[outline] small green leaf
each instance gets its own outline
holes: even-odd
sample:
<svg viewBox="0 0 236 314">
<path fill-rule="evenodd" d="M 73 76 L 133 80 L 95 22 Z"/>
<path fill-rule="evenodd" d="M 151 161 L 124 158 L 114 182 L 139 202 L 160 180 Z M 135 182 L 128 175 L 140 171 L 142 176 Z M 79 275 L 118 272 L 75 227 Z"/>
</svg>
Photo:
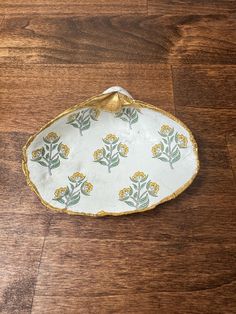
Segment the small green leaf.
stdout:
<svg viewBox="0 0 236 314">
<path fill-rule="evenodd" d="M 116 161 L 111 163 L 110 168 L 117 166 L 119 163 L 120 162 L 118 158 Z"/>
<path fill-rule="evenodd" d="M 147 202 L 143 203 L 138 206 L 138 209 L 143 209 L 148 207 L 149 203 L 149 199 L 148 198 Z"/>
<path fill-rule="evenodd" d="M 68 206 L 72 206 L 78 203 L 80 199 L 79 197 L 79 199 L 71 200 L 68 204 Z"/>
<path fill-rule="evenodd" d="M 62 198 L 58 198 L 56 199 L 52 199 L 62 204 L 65 204 L 65 202 Z"/>
<path fill-rule="evenodd" d="M 46 162 L 42 161 L 39 160 L 38 163 L 43 166 L 47 167 L 48 165 Z"/>
<path fill-rule="evenodd" d="M 180 152 L 178 148 L 178 146 L 172 154 L 171 157 L 174 158 L 179 154 L 180 154 Z"/>
<path fill-rule="evenodd" d="M 133 196 L 135 198 L 137 198 L 138 193 L 136 191 Z"/>
<path fill-rule="evenodd" d="M 138 115 L 133 119 L 131 120 L 131 124 L 133 124 L 137 122 L 138 120 Z"/>
<path fill-rule="evenodd" d="M 130 121 L 126 118 L 124 117 L 121 117 L 121 121 L 122 120 L 126 122 Z"/>
<path fill-rule="evenodd" d="M 115 118 L 116 116 L 118 118 L 122 116 L 123 112 L 119 112 L 115 114 Z"/>
<path fill-rule="evenodd" d="M 58 163 L 59 159 L 59 156 L 57 156 L 56 159 L 51 160 L 51 164 L 54 164 Z"/>
<path fill-rule="evenodd" d="M 54 169 L 59 167 L 60 165 L 60 160 L 58 159 L 57 163 L 53 163 L 51 167 L 51 169 Z"/>
<path fill-rule="evenodd" d="M 140 203 L 146 202 L 148 199 L 148 193 L 146 192 L 144 196 L 143 196 L 141 200 L 140 198 Z"/>
<path fill-rule="evenodd" d="M 181 155 L 180 152 L 172 161 L 172 163 L 174 163 L 178 161 L 180 159 Z"/>
<path fill-rule="evenodd" d="M 79 128 L 79 125 L 76 123 L 69 123 L 76 128 Z"/>
<path fill-rule="evenodd" d="M 100 160 L 98 162 L 103 165 L 107 166 L 108 165 L 106 161 Z"/>
<path fill-rule="evenodd" d="M 49 150 L 49 145 L 45 144 L 46 150 Z"/>
<path fill-rule="evenodd" d="M 158 159 L 162 160 L 160 161 L 168 162 L 169 160 L 167 158 L 163 157 L 158 157 Z"/>
<path fill-rule="evenodd" d="M 86 123 L 88 124 L 83 125 L 81 129 L 83 131 L 89 129 L 90 125 L 90 123 Z"/>
<path fill-rule="evenodd" d="M 125 201 L 126 204 L 133 207 L 136 207 L 134 203 L 130 201 Z"/>
<path fill-rule="evenodd" d="M 146 182 L 145 182 L 141 184 L 140 189 L 142 189 L 146 184 Z M 149 182 L 150 182 L 150 181 L 149 180 Z"/>
</svg>

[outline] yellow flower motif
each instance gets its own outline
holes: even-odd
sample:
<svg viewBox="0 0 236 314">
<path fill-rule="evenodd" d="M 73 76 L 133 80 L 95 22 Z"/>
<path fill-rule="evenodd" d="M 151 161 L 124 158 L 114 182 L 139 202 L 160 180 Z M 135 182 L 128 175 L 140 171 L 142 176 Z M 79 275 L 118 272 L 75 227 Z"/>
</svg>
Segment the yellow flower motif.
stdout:
<svg viewBox="0 0 236 314">
<path fill-rule="evenodd" d="M 85 175 L 83 173 L 78 172 L 74 173 L 71 177 L 70 175 L 69 180 L 73 182 L 77 182 L 82 181 L 85 177 Z"/>
<path fill-rule="evenodd" d="M 121 156 L 126 157 L 129 151 L 129 149 L 127 145 L 125 144 L 120 143 L 118 146 L 118 152 L 119 152 Z"/>
<path fill-rule="evenodd" d="M 59 136 L 54 132 L 50 132 L 45 138 L 45 140 L 51 143 L 52 143 L 59 139 Z"/>
<path fill-rule="evenodd" d="M 186 137 L 182 134 L 177 134 L 176 138 L 177 137 L 178 146 L 181 148 L 186 148 L 187 146 L 188 141 Z"/>
<path fill-rule="evenodd" d="M 159 190 L 159 185 L 155 182 L 150 182 L 148 186 L 148 191 L 152 196 L 156 196 Z"/>
<path fill-rule="evenodd" d="M 97 149 L 93 154 L 94 160 L 97 161 L 103 158 L 104 154 L 104 149 L 103 148 L 101 149 Z"/>
<path fill-rule="evenodd" d="M 64 158 L 67 158 L 69 154 L 70 150 L 70 148 L 66 145 L 61 143 L 58 148 L 59 151 L 61 156 Z"/>
<path fill-rule="evenodd" d="M 57 189 L 56 190 L 54 194 L 56 200 L 57 199 L 58 199 L 63 197 L 68 191 L 68 187 L 61 187 Z"/>
<path fill-rule="evenodd" d="M 129 187 L 125 188 L 124 187 L 121 191 L 120 189 L 119 195 L 119 199 L 122 200 L 127 199 L 129 196 L 131 192 L 131 188 Z"/>
<path fill-rule="evenodd" d="M 104 139 L 104 141 L 110 144 L 112 144 L 118 140 L 118 137 L 116 135 L 112 134 L 108 134 Z"/>
<path fill-rule="evenodd" d="M 138 172 L 135 172 L 133 176 L 132 175 L 131 179 L 136 182 L 141 182 L 145 180 L 146 180 L 147 176 L 147 175 L 140 171 L 136 171 Z"/>
<path fill-rule="evenodd" d="M 170 126 L 166 125 L 162 125 L 160 132 L 162 135 L 168 136 L 170 133 L 172 129 Z"/>
<path fill-rule="evenodd" d="M 84 183 L 81 189 L 82 189 L 82 190 L 85 194 L 89 194 L 93 189 L 93 185 L 89 182 L 85 181 L 87 182 L 84 182 Z"/>
<path fill-rule="evenodd" d="M 37 149 L 32 152 L 32 159 L 37 159 L 42 157 L 44 153 L 44 148 L 43 147 L 38 149 Z"/>
<path fill-rule="evenodd" d="M 90 115 L 93 120 L 97 120 L 98 116 L 99 118 L 100 112 L 98 109 L 91 109 L 90 114 Z"/>
<path fill-rule="evenodd" d="M 68 116 L 67 120 L 69 123 L 75 121 L 77 117 L 77 114 L 72 114 Z"/>
<path fill-rule="evenodd" d="M 152 151 L 153 157 L 159 157 L 162 153 L 162 148 L 161 144 L 156 144 L 152 147 Z"/>
</svg>

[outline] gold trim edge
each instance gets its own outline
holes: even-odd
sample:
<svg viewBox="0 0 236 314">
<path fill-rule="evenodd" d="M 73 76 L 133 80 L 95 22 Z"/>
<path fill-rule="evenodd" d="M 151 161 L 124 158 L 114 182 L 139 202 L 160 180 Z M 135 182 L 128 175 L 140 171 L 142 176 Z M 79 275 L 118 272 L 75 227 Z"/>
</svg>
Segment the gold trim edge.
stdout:
<svg viewBox="0 0 236 314">
<path fill-rule="evenodd" d="M 96 106 L 96 102 L 103 98 L 104 98 L 104 94 L 92 97 L 83 102 L 73 106 L 63 112 L 47 123 L 41 128 L 34 135 L 30 136 L 26 143 L 23 147 L 22 151 L 23 155 L 22 164 L 22 169 L 25 176 L 27 184 L 30 188 L 37 196 L 42 204 L 49 209 L 57 212 L 66 213 L 70 215 L 75 215 L 96 217 L 113 216 L 119 216 L 126 215 L 148 211 L 167 201 L 171 200 L 175 198 L 183 192 L 190 186 L 197 175 L 200 169 L 200 162 L 198 156 L 198 146 L 191 130 L 180 120 L 176 117 L 170 113 L 153 105 L 137 100 L 133 100 L 133 99 L 129 102 L 125 101 L 124 106 L 133 106 L 141 108 L 145 108 L 153 110 L 159 112 L 173 120 L 182 126 L 189 134 L 190 140 L 193 146 L 193 151 L 196 159 L 196 163 L 197 167 L 195 172 L 190 179 L 173 193 L 167 196 L 160 201 L 148 207 L 143 209 L 119 212 L 109 212 L 102 210 L 95 214 L 82 212 L 76 212 L 71 210 L 58 208 L 51 205 L 42 198 L 37 188 L 30 178 L 30 174 L 27 165 L 27 156 L 26 151 L 29 146 L 38 134 L 51 125 L 56 121 L 62 117 L 78 109 L 81 109 L 85 107 Z M 103 105 L 102 108 L 98 105 L 97 107 L 103 110 L 114 111 L 110 108 Z M 106 97 L 112 96 L 115 93 L 111 93 Z M 126 100 L 128 98 L 123 98 Z"/>
</svg>

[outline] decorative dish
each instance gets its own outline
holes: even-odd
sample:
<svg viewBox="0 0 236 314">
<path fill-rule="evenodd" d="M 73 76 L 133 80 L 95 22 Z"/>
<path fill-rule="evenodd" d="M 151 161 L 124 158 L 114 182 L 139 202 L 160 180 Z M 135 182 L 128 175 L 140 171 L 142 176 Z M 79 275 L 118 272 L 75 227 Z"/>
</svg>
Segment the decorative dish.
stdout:
<svg viewBox="0 0 236 314">
<path fill-rule="evenodd" d="M 184 123 L 172 115 L 154 106 L 132 98 L 128 92 L 119 87 L 112 87 L 105 92 L 67 110 L 48 123 L 37 133 L 30 137 L 23 149 L 23 159 L 22 166 L 29 186 L 36 193 L 43 204 L 49 208 L 73 214 L 89 215 L 93 216 L 118 215 L 146 211 L 166 201 L 174 198 L 186 189 L 193 181 L 199 170 L 199 164 L 197 144 L 191 132 Z"/>
</svg>

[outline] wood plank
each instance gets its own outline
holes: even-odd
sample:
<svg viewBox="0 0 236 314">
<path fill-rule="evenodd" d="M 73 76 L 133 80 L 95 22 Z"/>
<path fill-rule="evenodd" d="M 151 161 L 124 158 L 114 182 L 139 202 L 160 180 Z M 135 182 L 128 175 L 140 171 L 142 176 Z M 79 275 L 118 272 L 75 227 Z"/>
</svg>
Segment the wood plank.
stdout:
<svg viewBox="0 0 236 314">
<path fill-rule="evenodd" d="M 228 147 L 231 163 L 232 168 L 234 173 L 235 181 L 236 183 L 236 131 L 231 131 L 227 136 L 227 141 Z"/>
<path fill-rule="evenodd" d="M 0 131 L 12 131 L 35 132 L 47 122 L 63 111 L 77 103 L 99 94 L 112 85 L 120 85 L 127 89 L 135 98 L 152 103 L 168 111 L 174 112 L 172 89 L 171 73 L 169 65 L 147 65 L 139 64 L 135 65 L 121 64 L 100 64 L 96 65 L 60 65 L 56 66 L 46 65 L 20 66 L 14 67 L 2 66 L 0 70 L 0 89 L 1 105 L 3 109 L 0 127 Z"/>
<path fill-rule="evenodd" d="M 222 0 L 218 1 L 206 0 L 197 0 L 199 1 L 191 0 L 171 0 L 173 1 L 165 0 L 148 0 L 148 13 L 152 15 L 155 14 L 179 14 L 184 15 L 191 14 L 189 15 L 196 14 L 225 14 L 235 12 L 235 2 L 232 0 Z"/>
<path fill-rule="evenodd" d="M 188 314 L 211 314 L 209 313 L 220 314 L 225 313 L 230 314 L 234 314 L 236 306 L 236 302 L 235 298 L 236 288 L 234 283 L 233 283 L 214 289 L 209 289 L 193 292 L 181 292 L 171 293 L 165 292 L 161 293 L 140 293 L 125 295 L 102 296 L 98 298 L 85 297 L 75 296 L 77 297 L 69 296 L 65 299 L 60 296 L 36 296 L 34 299 L 34 304 L 32 314 L 46 314 L 49 312 L 53 314 L 61 313 L 66 314 L 74 314 L 81 313 L 85 314 L 90 313 L 96 314 L 105 313 L 114 313 L 121 314 L 125 313 L 148 314 L 156 314 L 157 310 L 164 314 L 177 314 L 181 313 Z"/>
<path fill-rule="evenodd" d="M 59 64 L 64 63 L 68 64 L 112 62 L 127 63 L 141 63 L 198 64 L 235 64 L 236 57 L 235 38 L 236 21 L 232 15 L 210 15 L 206 16 L 198 15 L 179 16 L 171 15 L 159 15 L 149 16 L 145 15 L 111 16 L 47 16 L 40 16 L 32 15 L 7 16 L 3 22 L 0 37 L 0 62 L 16 63 Z"/>
<path fill-rule="evenodd" d="M 205 108 L 210 108 L 235 109 L 236 89 L 236 66 L 200 66 L 173 66 L 173 76 L 174 84 L 175 102 L 176 106 L 180 108 L 188 107 Z M 232 118 L 235 117 L 235 110 L 232 114 Z"/>
<path fill-rule="evenodd" d="M 39 236 L 16 235 L 4 235 L 1 229 L 0 240 L 0 313 L 30 313 L 31 309 L 35 286 L 44 238 Z"/>
<path fill-rule="evenodd" d="M 35 221 L 40 221 L 42 225 L 44 220 L 49 221 L 48 212 L 44 206 L 40 203 L 38 199 L 30 190 L 26 183 L 25 177 L 21 168 L 22 152 L 22 148 L 29 136 L 27 133 L 19 133 L 15 132 L 11 133 L 7 133 L 0 132 L 0 183 L 1 187 L 0 191 L 1 209 L 1 214 L 8 214 L 5 218 L 9 217 L 9 213 L 13 214 L 24 214 L 35 215 Z M 29 218 L 30 220 L 24 216 L 17 216 L 21 222 L 25 219 L 25 223 L 21 226 L 24 227 L 34 218 Z M 17 220 L 8 224 L 10 226 L 13 222 L 13 228 L 19 229 L 20 226 L 17 226 Z"/>
<path fill-rule="evenodd" d="M 44 252 L 38 277 L 35 296 L 60 296 L 64 298 L 67 296 L 96 298 L 115 295 L 126 295 L 140 293 L 167 292 L 189 292 L 199 290 L 215 289 L 220 286 L 230 284 L 235 278 L 234 266 L 236 261 L 236 246 L 232 238 L 232 243 L 209 243 L 180 241 L 161 241 L 125 240 L 68 238 L 51 236 L 46 239 Z"/>
<path fill-rule="evenodd" d="M 62 0 L 53 1 L 47 0 L 34 0 L 33 3 L 29 0 L 2 0 L 0 6 L 0 14 L 61 14 L 63 11 L 63 14 L 95 15 L 100 14 L 128 14 L 133 13 L 135 14 L 146 13 L 147 9 L 147 0 L 129 0 L 125 1 L 111 0 L 102 0 L 98 1 L 94 0 L 79 0 L 81 1 L 73 0 L 68 1 Z"/>
</svg>

